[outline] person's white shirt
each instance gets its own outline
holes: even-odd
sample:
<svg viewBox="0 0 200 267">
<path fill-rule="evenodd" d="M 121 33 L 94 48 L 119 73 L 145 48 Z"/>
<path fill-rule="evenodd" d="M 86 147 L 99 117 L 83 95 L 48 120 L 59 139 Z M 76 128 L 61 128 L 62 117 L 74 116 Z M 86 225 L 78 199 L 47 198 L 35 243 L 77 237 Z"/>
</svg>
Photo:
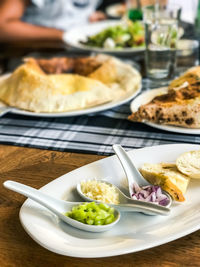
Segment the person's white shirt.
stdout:
<svg viewBox="0 0 200 267">
<path fill-rule="evenodd" d="M 194 24 L 197 13 L 198 4 L 198 0 L 168 0 L 168 4 L 166 5 L 173 7 L 173 5 L 179 5 L 181 8 L 181 20 L 186 22 Z"/>
<path fill-rule="evenodd" d="M 36 25 L 44 26 L 63 30 L 67 30 L 74 26 L 78 25 L 82 25 L 88 22 L 89 16 L 95 11 L 101 0 L 31 0 L 31 3 L 26 10 L 22 18 L 23 21 Z"/>
</svg>

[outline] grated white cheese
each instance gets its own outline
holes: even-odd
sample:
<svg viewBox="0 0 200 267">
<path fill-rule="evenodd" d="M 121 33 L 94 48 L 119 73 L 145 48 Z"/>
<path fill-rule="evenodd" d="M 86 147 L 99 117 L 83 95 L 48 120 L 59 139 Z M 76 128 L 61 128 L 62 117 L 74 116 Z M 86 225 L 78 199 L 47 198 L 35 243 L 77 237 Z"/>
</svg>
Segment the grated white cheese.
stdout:
<svg viewBox="0 0 200 267">
<path fill-rule="evenodd" d="M 111 185 L 109 185 L 102 181 L 92 180 L 89 180 L 81 182 L 81 189 L 83 193 L 83 194 L 92 199 L 106 203 L 115 204 L 119 204 L 119 196 L 115 189 L 115 187 Z"/>
</svg>

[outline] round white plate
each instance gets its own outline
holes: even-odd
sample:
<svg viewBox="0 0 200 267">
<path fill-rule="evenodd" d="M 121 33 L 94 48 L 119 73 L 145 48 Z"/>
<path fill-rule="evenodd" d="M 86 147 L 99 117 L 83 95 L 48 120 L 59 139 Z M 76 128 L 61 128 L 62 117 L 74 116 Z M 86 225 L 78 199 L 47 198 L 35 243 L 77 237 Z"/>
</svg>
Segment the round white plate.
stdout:
<svg viewBox="0 0 200 267">
<path fill-rule="evenodd" d="M 149 102 L 156 96 L 167 92 L 167 87 L 162 87 L 164 88 L 161 88 L 149 90 L 141 94 L 134 99 L 131 103 L 130 107 L 132 112 L 136 112 L 140 106 L 145 104 Z M 150 122 L 142 122 L 152 127 L 163 130 L 168 131 L 179 133 L 188 134 L 199 135 L 200 133 L 200 129 L 191 129 L 182 127 L 167 125 L 158 124 Z"/>
<path fill-rule="evenodd" d="M 101 233 L 92 233 L 79 230 L 61 221 L 48 210 L 31 200 L 26 200 L 20 211 L 20 219 L 24 228 L 33 239 L 42 246 L 49 250 L 62 255 L 85 258 L 106 257 L 125 254 L 143 250 L 167 243 L 200 229 L 200 200 L 199 196 L 200 184 L 200 180 L 195 179 L 190 182 L 188 190 L 185 196 L 186 201 L 182 203 L 172 202 L 171 212 L 169 216 L 150 216 L 139 213 L 122 213 L 119 223 L 109 231 Z M 66 199 L 72 201 L 81 201 L 75 189 L 77 183 L 84 179 L 101 179 L 106 178 L 127 193 L 128 184 L 123 169 L 116 156 L 111 156 L 79 168 L 58 178 L 41 188 L 40 190 L 58 199 Z M 134 157 L 135 164 L 139 168 L 143 163 L 174 162 L 179 155 L 187 151 L 196 150 L 200 149 L 199 145 L 182 144 L 174 145 L 175 144 L 150 147 L 129 151 L 130 157 Z"/>
<path fill-rule="evenodd" d="M 104 104 L 89 108 L 85 109 L 58 113 L 40 113 L 27 111 L 12 107 L 8 106 L 6 106 L 1 101 L 0 104 L 0 117 L 7 113 L 12 113 L 17 114 L 30 116 L 45 117 L 65 117 L 78 116 L 100 112 L 119 106 L 129 101 L 138 94 L 141 90 L 141 83 L 136 90 L 125 94 L 121 97 L 113 101 Z M 0 79 L 4 79 L 6 78 L 11 74 L 8 74 L 1 76 Z"/>
<path fill-rule="evenodd" d="M 81 44 L 80 41 L 86 41 L 87 37 L 96 34 L 100 32 L 104 29 L 111 26 L 114 26 L 120 23 L 120 20 L 105 20 L 107 21 L 103 21 L 90 24 L 83 25 L 82 27 L 75 27 L 65 33 L 64 32 L 63 38 L 64 42 L 68 45 L 72 47 L 87 51 L 92 51 L 104 53 L 108 53 L 120 55 L 136 52 L 140 52 L 145 50 L 145 47 L 124 48 L 124 49 L 119 50 L 113 49 L 109 49 L 92 47 Z"/>
</svg>

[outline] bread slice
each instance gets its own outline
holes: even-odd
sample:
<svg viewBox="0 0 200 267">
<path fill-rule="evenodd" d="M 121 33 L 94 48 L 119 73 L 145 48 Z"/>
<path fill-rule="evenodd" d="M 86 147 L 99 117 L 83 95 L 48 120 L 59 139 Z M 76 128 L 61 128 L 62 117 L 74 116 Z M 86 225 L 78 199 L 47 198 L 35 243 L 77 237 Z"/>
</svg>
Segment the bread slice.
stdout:
<svg viewBox="0 0 200 267">
<path fill-rule="evenodd" d="M 194 151 L 186 152 L 182 154 L 178 157 L 176 161 L 176 165 L 179 171 L 188 176 L 191 178 L 198 179 L 200 179 L 200 150 L 198 151 Z"/>
<path fill-rule="evenodd" d="M 145 105 L 141 106 L 138 110 L 128 117 L 129 120 L 139 122 L 151 122 L 159 124 L 173 125 L 188 128 L 200 128 L 200 97 L 187 101 L 177 102 L 159 103 L 151 102 Z"/>
<path fill-rule="evenodd" d="M 193 67 L 189 69 L 179 77 L 174 80 L 170 83 L 169 88 L 170 89 L 176 88 L 181 86 L 186 82 L 191 85 L 197 83 L 198 80 L 199 82 L 200 76 L 200 66 L 196 66 L 194 67 Z"/>
<path fill-rule="evenodd" d="M 190 128 L 200 128 L 200 66 L 193 68 L 172 82 L 171 83 L 168 88 L 168 92 L 157 96 L 153 98 L 150 102 L 140 106 L 138 110 L 132 113 L 128 118 L 133 121 L 144 122 L 146 121 L 161 124 L 173 125 Z"/>
<path fill-rule="evenodd" d="M 169 193 L 174 200 L 179 201 L 184 201 L 185 199 L 184 195 L 186 192 L 190 179 L 190 178 L 179 172 L 175 164 L 165 163 L 154 164 L 150 164 L 146 163 L 141 167 L 140 171 L 143 176 L 146 180 L 152 184 L 161 186 L 162 189 Z"/>
</svg>

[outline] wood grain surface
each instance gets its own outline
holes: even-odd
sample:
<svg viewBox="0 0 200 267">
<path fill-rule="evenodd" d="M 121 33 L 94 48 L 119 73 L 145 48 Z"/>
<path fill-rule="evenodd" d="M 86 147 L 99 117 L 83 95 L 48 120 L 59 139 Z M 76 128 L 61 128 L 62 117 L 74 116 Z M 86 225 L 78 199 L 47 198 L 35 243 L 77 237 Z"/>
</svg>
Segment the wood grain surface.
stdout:
<svg viewBox="0 0 200 267">
<path fill-rule="evenodd" d="M 19 266 L 17 267 L 40 266 L 95 266 L 133 266 L 137 267 L 144 266 L 200 266 L 200 230 L 194 233 L 177 240 L 158 247 L 135 253 L 119 256 L 105 258 L 89 259 L 85 259 L 61 256 L 47 250 L 39 245 L 28 236 L 21 226 L 19 219 L 19 210 L 25 199 L 25 197 L 4 188 L 1 183 L 9 179 L 29 185 L 36 188 L 40 188 L 54 179 L 79 167 L 97 160 L 103 158 L 102 156 L 73 153 L 59 152 L 19 147 L 0 145 L 0 237 L 0 266 Z"/>
</svg>

